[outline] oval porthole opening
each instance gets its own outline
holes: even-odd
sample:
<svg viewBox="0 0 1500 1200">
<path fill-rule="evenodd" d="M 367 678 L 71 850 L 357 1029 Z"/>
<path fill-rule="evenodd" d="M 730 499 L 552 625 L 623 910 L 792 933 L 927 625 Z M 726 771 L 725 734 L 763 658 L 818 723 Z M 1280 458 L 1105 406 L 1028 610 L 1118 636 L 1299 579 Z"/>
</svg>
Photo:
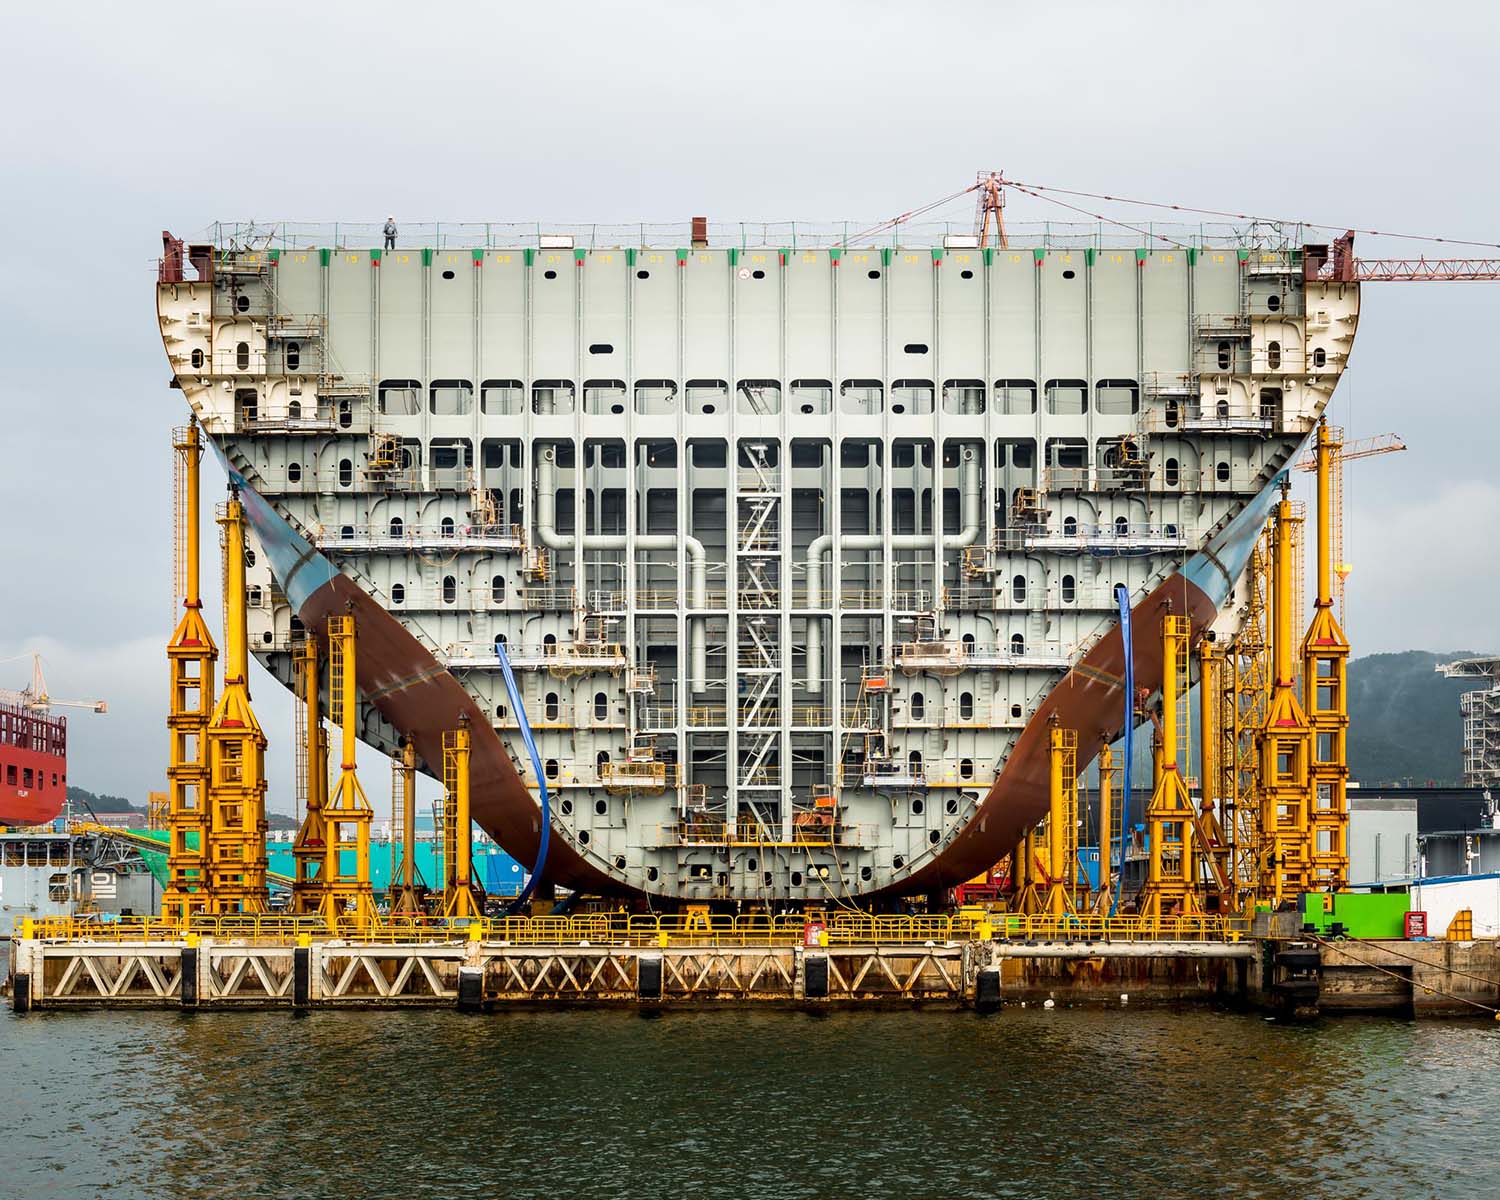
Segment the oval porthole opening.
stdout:
<svg viewBox="0 0 1500 1200">
<path fill-rule="evenodd" d="M 814 406 L 810 404 L 803 404 L 800 410 L 803 415 L 813 415 L 815 411 Z"/>
<path fill-rule="evenodd" d="M 544 278 L 548 280 L 555 280 L 557 277 L 557 271 L 548 269 L 544 273 Z"/>
<path fill-rule="evenodd" d="M 560 811 L 565 815 L 571 815 L 573 808 L 573 802 L 569 799 L 563 799 L 560 804 Z"/>
<path fill-rule="evenodd" d="M 761 269 L 757 269 L 752 272 L 752 278 L 758 280 L 765 278 L 765 271 Z"/>
<path fill-rule="evenodd" d="M 445 280 L 451 280 L 455 278 L 455 273 L 451 269 L 442 271 L 442 278 Z"/>
<path fill-rule="evenodd" d="M 899 871 L 904 867 L 905 863 L 904 855 L 897 855 L 893 857 L 892 863 L 893 869 Z"/>
<path fill-rule="evenodd" d="M 873 872 L 872 868 L 868 866 L 863 866 L 860 871 L 860 879 L 867 882 L 871 880 L 873 876 Z"/>
<path fill-rule="evenodd" d="M 900 404 L 893 404 L 891 411 L 895 414 L 903 414 L 905 411 L 905 406 Z"/>
<path fill-rule="evenodd" d="M 622 871 L 626 869 L 626 858 L 622 855 L 614 857 L 613 864 L 616 869 Z"/>
<path fill-rule="evenodd" d="M 1064 280 L 1073 280 L 1076 276 L 1076 272 L 1071 269 L 1066 269 L 1061 273 Z"/>
<path fill-rule="evenodd" d="M 941 834 L 938 830 L 936 829 L 929 831 L 928 836 L 929 843 L 935 845 L 939 842 Z"/>
<path fill-rule="evenodd" d="M 868 272 L 868 278 L 872 280 L 878 280 L 881 276 L 881 271 L 873 269 Z"/>
<path fill-rule="evenodd" d="M 659 871 L 657 867 L 652 866 L 647 868 L 646 874 L 648 881 L 655 882 L 659 877 Z"/>
<path fill-rule="evenodd" d="M 591 840 L 591 836 L 589 830 L 580 830 L 577 835 L 579 843 L 586 846 Z"/>
<path fill-rule="evenodd" d="M 961 278 L 966 280 L 974 278 L 974 272 L 970 269 L 965 269 L 960 272 Z"/>
<path fill-rule="evenodd" d="M 636 276 L 638 280 L 644 280 L 649 278 L 650 274 L 649 270 L 641 269 L 636 272 Z"/>
<path fill-rule="evenodd" d="M 605 800 L 601 799 L 595 802 L 595 811 L 597 815 L 606 815 L 608 811 L 608 805 Z"/>
<path fill-rule="evenodd" d="M 714 405 L 710 404 L 705 404 L 702 408 L 702 413 L 709 415 L 714 414 L 716 410 Z"/>
</svg>

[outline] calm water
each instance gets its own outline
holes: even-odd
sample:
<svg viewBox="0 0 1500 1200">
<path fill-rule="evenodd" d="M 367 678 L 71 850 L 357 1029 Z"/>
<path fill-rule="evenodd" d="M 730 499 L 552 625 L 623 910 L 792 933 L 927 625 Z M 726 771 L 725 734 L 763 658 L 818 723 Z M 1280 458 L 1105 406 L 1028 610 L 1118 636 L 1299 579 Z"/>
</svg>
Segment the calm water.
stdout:
<svg viewBox="0 0 1500 1200">
<path fill-rule="evenodd" d="M 982 1018 L 966 1014 L 833 1014 L 727 1011 L 668 1014 L 658 1019 L 598 1010 L 463 1017 L 453 1013 L 121 1014 L 0 1016 L 1 1197 L 709 1197 L 1377 1197 L 1500 1196 L 1500 1150 L 1492 1127 L 1500 1102 L 1500 1026 L 1348 1020 L 1296 1028 L 1236 1014 L 1023 1010 Z"/>
</svg>

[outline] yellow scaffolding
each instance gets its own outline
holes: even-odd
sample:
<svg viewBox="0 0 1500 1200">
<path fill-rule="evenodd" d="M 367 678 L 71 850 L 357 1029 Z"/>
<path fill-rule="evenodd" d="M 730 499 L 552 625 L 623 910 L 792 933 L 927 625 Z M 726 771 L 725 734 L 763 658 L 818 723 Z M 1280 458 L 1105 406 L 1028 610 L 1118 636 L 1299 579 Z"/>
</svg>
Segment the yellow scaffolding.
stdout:
<svg viewBox="0 0 1500 1200">
<path fill-rule="evenodd" d="M 474 919 L 483 917 L 483 896 L 474 885 L 472 878 L 472 833 L 470 799 L 470 770 L 471 736 L 466 718 L 458 729 L 443 734 L 443 773 L 445 792 L 443 831 L 445 878 L 441 915 L 449 919 Z"/>
<path fill-rule="evenodd" d="M 1187 616 L 1166 615 L 1161 623 L 1163 673 L 1159 768 L 1157 781 L 1146 811 L 1148 842 L 1148 874 L 1138 899 L 1138 912 L 1148 916 L 1176 915 L 1202 911 L 1197 891 L 1198 869 L 1195 853 L 1195 814 L 1180 763 L 1186 744 L 1185 716 L 1190 626 Z"/>
<path fill-rule="evenodd" d="M 1259 737 L 1260 813 L 1259 832 L 1258 899 L 1275 905 L 1308 889 L 1311 867 L 1308 792 L 1311 731 L 1295 686 L 1293 615 L 1294 548 L 1295 526 L 1301 523 L 1284 489 L 1277 508 L 1271 570 L 1273 602 L 1271 628 L 1272 672 L 1271 691 L 1266 720 Z"/>
<path fill-rule="evenodd" d="M 328 797 L 328 740 L 320 708 L 319 646 L 315 638 L 309 635 L 294 651 L 294 669 L 298 678 L 299 698 L 295 707 L 296 778 L 299 806 L 304 814 L 293 847 L 295 871 L 292 893 L 292 911 L 301 914 L 314 914 L 322 912 L 326 898 L 326 879 L 322 873 L 327 859 L 328 832 L 324 812 Z"/>
<path fill-rule="evenodd" d="M 401 758 L 392 760 L 392 812 L 390 894 L 390 908 L 393 915 L 415 915 L 423 912 L 423 896 L 425 891 L 418 874 L 415 855 L 416 837 L 416 752 L 414 743 L 409 738 L 403 739 Z"/>
<path fill-rule="evenodd" d="M 1333 571 L 1333 536 L 1342 516 L 1334 511 L 1332 477 L 1342 445 L 1323 421 L 1317 430 L 1316 595 L 1314 616 L 1302 643 L 1303 702 L 1311 728 L 1308 809 L 1310 867 L 1308 886 L 1332 892 L 1348 886 L 1347 732 L 1349 723 L 1346 680 L 1350 646 L 1334 610 Z"/>
<path fill-rule="evenodd" d="M 245 517 L 236 491 L 219 516 L 224 550 L 226 665 L 224 687 L 206 733 L 209 765 L 208 792 L 207 870 L 209 911 L 219 914 L 260 913 L 268 909 L 265 799 L 267 787 L 264 765 L 267 740 L 251 707 L 248 680 L 248 640 L 246 598 Z"/>
<path fill-rule="evenodd" d="M 357 676 L 357 632 L 353 615 L 329 617 L 327 627 L 330 649 L 330 717 L 341 729 L 340 777 L 324 809 L 326 836 L 324 864 L 320 876 L 322 883 L 322 915 L 334 924 L 347 922 L 357 929 L 366 928 L 376 917 L 370 873 L 370 834 L 373 811 L 357 775 L 356 764 L 358 707 Z M 344 870 L 343 853 L 352 852 L 353 870 Z"/>
<path fill-rule="evenodd" d="M 1110 908 L 1113 883 L 1113 847 L 1117 843 L 1121 846 L 1122 870 L 1124 850 L 1122 813 L 1114 801 L 1113 789 L 1116 772 L 1111 748 L 1107 740 L 1101 738 L 1098 760 L 1099 788 L 1098 836 L 1099 848 L 1098 889 L 1095 900 L 1095 910 L 1106 915 Z"/>
<path fill-rule="evenodd" d="M 1049 731 L 1049 813 L 1047 821 L 1048 849 L 1048 875 L 1046 891 L 1041 901 L 1041 910 L 1054 916 L 1075 911 L 1075 891 L 1077 883 L 1077 734 L 1075 730 L 1059 728 L 1055 713 Z"/>
<path fill-rule="evenodd" d="M 208 794 L 207 730 L 215 705 L 215 668 L 218 652 L 202 613 L 200 586 L 200 469 L 202 449 L 199 427 L 194 419 L 186 428 L 174 432 L 174 555 L 182 612 L 168 646 L 170 682 L 168 795 L 166 821 L 169 832 L 168 877 L 162 900 L 163 917 L 181 923 L 193 914 L 208 911 L 206 861 L 208 825 Z"/>
</svg>

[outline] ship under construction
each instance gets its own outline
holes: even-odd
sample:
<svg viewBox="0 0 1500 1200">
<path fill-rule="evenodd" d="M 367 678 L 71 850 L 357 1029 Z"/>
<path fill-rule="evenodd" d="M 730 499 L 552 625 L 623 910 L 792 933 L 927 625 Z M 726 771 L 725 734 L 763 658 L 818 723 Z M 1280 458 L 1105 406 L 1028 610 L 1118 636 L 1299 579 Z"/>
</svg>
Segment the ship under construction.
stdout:
<svg viewBox="0 0 1500 1200">
<path fill-rule="evenodd" d="M 228 469 L 251 532 L 244 553 L 250 651 L 290 688 L 302 644 L 357 623 L 357 736 L 398 759 L 409 744 L 423 770 L 442 776 L 445 734 L 467 727 L 473 820 L 527 865 L 545 850 L 546 881 L 577 891 L 690 903 L 865 905 L 941 891 L 988 872 L 1048 815 L 1063 762 L 1070 782 L 1130 725 L 1125 680 L 1177 703 L 1216 623 L 1227 636 L 1253 597 L 1251 562 L 1294 455 L 1315 429 L 1351 352 L 1360 307 L 1350 242 L 1310 242 L 1296 229 L 1262 224 L 1151 234 L 1054 226 L 974 235 L 908 226 L 866 234 L 809 226 L 723 226 L 698 218 L 659 228 L 409 227 L 391 247 L 362 230 L 223 225 L 197 243 L 166 235 L 156 300 L 173 381 Z M 1122 587 L 1138 637 L 1127 665 L 1117 595 Z M 1303 888 L 1346 883 L 1308 868 Z"/>
</svg>

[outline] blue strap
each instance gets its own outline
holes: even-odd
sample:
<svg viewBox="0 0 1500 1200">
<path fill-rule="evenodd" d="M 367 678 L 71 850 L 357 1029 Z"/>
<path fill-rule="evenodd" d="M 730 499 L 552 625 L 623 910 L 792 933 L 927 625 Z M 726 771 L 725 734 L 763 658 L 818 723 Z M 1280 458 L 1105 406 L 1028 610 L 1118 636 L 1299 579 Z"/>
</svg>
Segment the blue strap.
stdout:
<svg viewBox="0 0 1500 1200">
<path fill-rule="evenodd" d="M 508 655 L 504 643 L 496 642 L 495 647 L 511 706 L 516 716 L 521 736 L 528 751 L 540 790 L 541 817 L 539 846 L 530 878 L 506 911 L 514 912 L 527 903 L 543 876 L 550 839 L 550 800 L 545 773 Z"/>
</svg>

